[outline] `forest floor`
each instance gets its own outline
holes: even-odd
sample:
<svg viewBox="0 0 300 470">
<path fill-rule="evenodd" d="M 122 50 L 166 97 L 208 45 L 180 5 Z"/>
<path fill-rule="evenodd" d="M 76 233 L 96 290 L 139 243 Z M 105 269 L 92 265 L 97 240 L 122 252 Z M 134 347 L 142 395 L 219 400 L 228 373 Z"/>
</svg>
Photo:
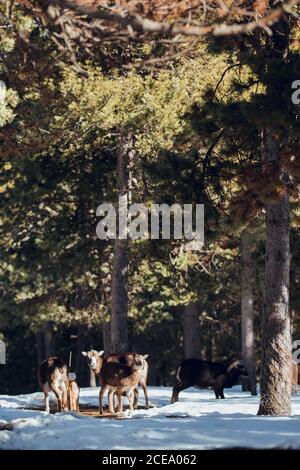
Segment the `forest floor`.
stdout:
<svg viewBox="0 0 300 470">
<path fill-rule="evenodd" d="M 225 391 L 226 400 L 216 400 L 212 391 L 192 389 L 182 392 L 178 403 L 170 405 L 171 387 L 149 387 L 149 394 L 152 407 L 146 411 L 142 406 L 134 412 L 125 411 L 122 419 L 113 418 L 106 413 L 100 420 L 97 409 L 98 397 L 98 388 L 90 388 L 82 389 L 80 399 L 81 413 L 68 412 L 48 415 L 44 412 L 43 394 L 39 393 L 18 396 L 0 395 L 0 449 L 148 449 L 206 449 L 231 447 L 254 448 L 289 448 L 300 449 L 300 396 L 293 396 L 293 415 L 289 417 L 256 417 L 259 398 L 251 396 L 237 387 Z M 141 389 L 139 402 L 143 405 L 143 394 Z"/>
</svg>

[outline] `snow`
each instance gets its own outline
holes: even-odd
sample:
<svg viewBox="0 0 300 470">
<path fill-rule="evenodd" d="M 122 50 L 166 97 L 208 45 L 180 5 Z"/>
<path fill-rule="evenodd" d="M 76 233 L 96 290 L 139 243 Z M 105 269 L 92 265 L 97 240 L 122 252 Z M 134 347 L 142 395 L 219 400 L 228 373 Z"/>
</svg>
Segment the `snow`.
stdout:
<svg viewBox="0 0 300 470">
<path fill-rule="evenodd" d="M 205 449 L 232 447 L 271 448 L 300 448 L 300 396 L 293 396 L 293 415 L 289 417 L 256 417 L 258 407 L 259 397 L 252 397 L 237 387 L 225 391 L 226 400 L 216 400 L 212 391 L 206 390 L 190 389 L 181 393 L 179 402 L 171 405 L 170 400 L 172 390 L 168 387 L 149 387 L 150 400 L 154 406 L 148 410 L 140 409 L 133 412 L 125 411 L 123 419 L 98 418 L 72 412 L 57 413 L 48 415 L 44 412 L 43 395 L 39 393 L 15 396 L 0 395 L 0 449 L 103 449 L 107 450 L 124 449 Z M 95 407 L 98 403 L 98 388 L 93 388 L 81 389 L 80 405 Z M 143 405 L 143 394 L 141 390 L 139 402 Z"/>
</svg>

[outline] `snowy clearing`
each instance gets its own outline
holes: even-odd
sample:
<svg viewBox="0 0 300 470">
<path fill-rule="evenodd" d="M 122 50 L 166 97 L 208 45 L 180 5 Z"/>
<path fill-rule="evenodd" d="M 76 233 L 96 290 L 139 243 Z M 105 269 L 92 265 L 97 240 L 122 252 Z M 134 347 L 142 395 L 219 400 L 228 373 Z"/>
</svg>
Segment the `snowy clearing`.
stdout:
<svg viewBox="0 0 300 470">
<path fill-rule="evenodd" d="M 300 396 L 293 397 L 293 417 L 257 417 L 258 397 L 251 397 L 249 393 L 242 393 L 240 387 L 225 391 L 226 400 L 216 400 L 212 391 L 191 389 L 180 394 L 180 402 L 170 406 L 171 388 L 149 387 L 150 401 L 157 406 L 148 410 L 140 409 L 130 413 L 125 411 L 125 419 L 120 420 L 104 418 L 100 419 L 69 412 L 65 413 L 48 415 L 43 412 L 25 408 L 43 408 L 43 395 L 39 393 L 15 396 L 0 395 L 0 449 L 106 449 L 206 449 L 232 447 L 270 448 L 274 447 L 300 449 Z M 96 406 L 98 402 L 98 388 L 87 388 L 81 390 L 80 405 Z M 140 403 L 143 404 L 143 394 L 140 392 Z"/>
</svg>

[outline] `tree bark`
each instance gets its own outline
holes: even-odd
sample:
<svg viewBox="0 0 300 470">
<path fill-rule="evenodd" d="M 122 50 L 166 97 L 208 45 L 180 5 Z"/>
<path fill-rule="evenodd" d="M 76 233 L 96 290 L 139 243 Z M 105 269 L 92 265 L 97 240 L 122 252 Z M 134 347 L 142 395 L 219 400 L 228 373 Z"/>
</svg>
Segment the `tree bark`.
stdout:
<svg viewBox="0 0 300 470">
<path fill-rule="evenodd" d="M 107 321 L 102 323 L 102 331 L 103 343 L 104 351 L 106 356 L 111 354 L 111 322 Z"/>
<path fill-rule="evenodd" d="M 80 322 L 77 326 L 77 332 L 76 330 L 77 335 L 76 344 L 76 362 L 75 366 L 76 370 L 76 374 L 77 380 L 80 386 L 87 386 L 87 375 L 85 369 L 84 359 L 85 359 L 82 355 L 82 351 L 86 351 L 86 343 L 84 335 L 85 329 L 84 327 Z M 87 364 L 86 367 L 87 369 Z"/>
<path fill-rule="evenodd" d="M 262 341 L 261 394 L 260 405 L 258 415 L 291 415 L 292 381 L 291 354 L 291 338 L 289 308 L 289 284 L 290 262 L 290 219 L 289 198 L 287 192 L 276 201 L 266 204 L 266 254 L 265 277 L 265 294 L 263 318 Z M 273 136 L 271 130 L 267 129 L 264 138 L 266 161 L 278 166 L 279 152 L 278 145 Z"/>
<path fill-rule="evenodd" d="M 127 245 L 127 241 L 123 240 L 115 240 L 114 244 L 113 257 L 112 286 L 112 299 L 111 322 L 111 350 L 113 354 L 118 353 L 122 354 L 128 350 L 128 328 L 127 324 L 128 304 L 128 266 Z"/>
<path fill-rule="evenodd" d="M 77 327 L 76 355 L 76 366 L 75 364 L 77 380 L 80 386 L 85 386 L 96 387 L 96 378 L 93 370 L 89 368 L 84 357 L 82 355 L 82 351 L 86 351 L 92 349 L 91 326 L 85 324 L 79 323 Z"/>
<path fill-rule="evenodd" d="M 127 239 L 121 239 L 117 236 L 116 240 L 114 241 L 112 275 L 111 292 L 111 353 L 125 353 L 128 349 L 128 328 L 127 324 L 128 302 L 128 243 Z M 131 138 L 126 138 L 122 137 L 119 142 L 117 164 L 117 191 L 118 197 L 128 195 L 129 189 L 129 167 L 130 155 L 132 151 L 132 145 Z"/>
<path fill-rule="evenodd" d="M 192 302 L 184 306 L 184 320 L 183 324 L 184 350 L 184 354 L 186 359 L 191 358 L 199 359 L 201 356 L 202 347 L 201 340 L 200 326 L 199 317 L 199 310 L 198 306 L 196 302 Z"/>
<path fill-rule="evenodd" d="M 53 323 L 49 321 L 46 321 L 43 327 L 44 335 L 44 348 L 45 358 L 47 358 L 54 355 L 55 353 L 55 349 L 53 331 Z"/>
<path fill-rule="evenodd" d="M 253 293 L 254 287 L 254 282 L 253 249 L 251 236 L 247 230 L 243 230 L 241 234 L 241 281 L 242 285 L 241 302 L 242 328 L 242 354 L 243 362 L 248 373 L 247 387 L 243 387 L 251 392 L 252 395 L 257 395 L 256 378 L 256 366 L 254 340 L 254 297 Z"/>
<path fill-rule="evenodd" d="M 90 350 L 93 349 L 92 331 L 93 327 L 90 323 L 87 327 L 86 332 L 87 345 L 86 349 Z M 94 371 L 90 368 L 87 370 L 89 371 L 89 375 L 88 379 L 89 383 L 89 387 L 96 387 L 97 383 L 96 375 L 95 375 Z M 81 353 L 81 357 L 84 359 L 82 355 Z"/>
<path fill-rule="evenodd" d="M 104 314 L 102 317 L 102 335 L 104 352 L 105 356 L 111 355 L 111 313 L 110 309 L 111 303 L 111 280 L 112 266 L 110 252 L 110 246 L 103 254 L 103 261 L 107 266 L 109 268 L 101 273 L 101 281 L 100 285 L 101 293 L 101 300 L 102 304 L 106 306 Z M 103 321 L 103 316 L 106 318 Z"/>
<path fill-rule="evenodd" d="M 279 140 L 280 133 L 275 127 L 277 123 L 272 121 L 265 126 L 263 133 L 263 149 L 264 171 L 274 175 L 274 183 L 281 181 L 285 190 L 280 192 L 277 197 L 265 204 L 266 216 L 266 253 L 265 276 L 265 291 L 262 338 L 261 397 L 258 415 L 290 415 L 291 411 L 292 385 L 291 346 L 291 339 L 289 305 L 290 246 L 290 219 L 289 196 L 286 182 L 287 176 L 280 166 L 280 147 L 289 143 L 283 142 L 284 136 Z M 278 78 L 274 76 L 275 69 L 279 76 L 287 70 L 287 64 L 289 41 L 289 23 L 283 18 L 272 27 L 272 35 L 269 39 L 269 47 L 265 48 L 267 69 L 269 76 L 267 90 L 268 98 L 275 103 L 279 92 L 282 93 L 282 86 L 290 86 L 286 83 L 280 82 L 280 90 L 278 86 Z M 271 0 L 270 7 L 274 4 L 275 0 Z"/>
<path fill-rule="evenodd" d="M 44 346 L 44 335 L 43 331 L 39 330 L 40 331 L 37 331 L 35 335 L 36 339 L 37 358 L 38 365 L 40 365 L 43 360 L 45 359 Z"/>
<path fill-rule="evenodd" d="M 205 359 L 209 361 L 212 361 L 213 359 L 213 329 L 211 324 L 210 323 L 206 323 L 205 328 Z"/>
</svg>

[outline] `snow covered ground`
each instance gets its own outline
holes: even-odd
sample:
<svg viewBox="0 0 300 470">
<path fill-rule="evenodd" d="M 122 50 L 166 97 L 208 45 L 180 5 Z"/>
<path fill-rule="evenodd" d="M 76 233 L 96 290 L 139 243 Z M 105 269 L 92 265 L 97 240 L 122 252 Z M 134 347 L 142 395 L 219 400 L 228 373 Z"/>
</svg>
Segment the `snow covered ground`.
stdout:
<svg viewBox="0 0 300 470">
<path fill-rule="evenodd" d="M 191 389 L 180 394 L 180 402 L 170 406 L 171 388 L 149 387 L 150 401 L 157 406 L 147 410 L 137 410 L 131 413 L 125 411 L 125 419 L 118 420 L 105 418 L 99 419 L 70 412 L 66 413 L 48 415 L 43 412 L 25 408 L 43 408 L 43 397 L 41 393 L 15 396 L 0 395 L 0 449 L 154 449 L 206 449 L 232 447 L 270 448 L 275 447 L 300 449 L 300 396 L 293 397 L 293 417 L 257 417 L 258 398 L 242 392 L 239 387 L 225 391 L 226 400 L 216 400 L 212 391 Z M 98 389 L 94 388 L 81 389 L 80 403 L 84 405 L 98 405 Z M 141 390 L 140 400 L 143 404 L 143 394 Z"/>
</svg>

